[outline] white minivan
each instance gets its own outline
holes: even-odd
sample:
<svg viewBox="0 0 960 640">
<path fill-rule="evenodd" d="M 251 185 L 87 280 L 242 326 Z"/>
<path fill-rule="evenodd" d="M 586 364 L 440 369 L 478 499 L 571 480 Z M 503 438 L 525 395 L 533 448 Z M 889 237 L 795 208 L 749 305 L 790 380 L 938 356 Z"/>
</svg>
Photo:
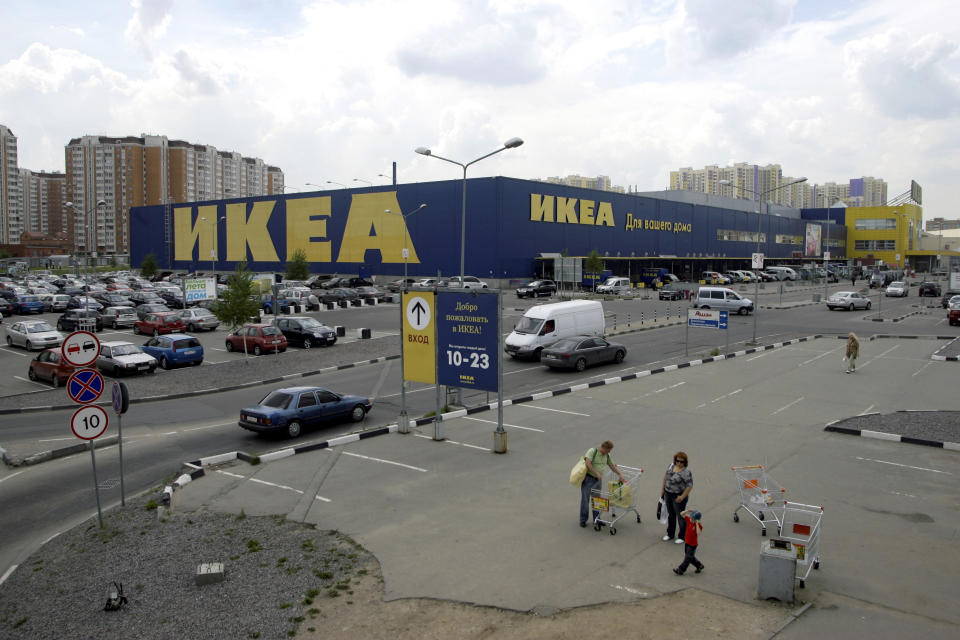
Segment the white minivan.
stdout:
<svg viewBox="0 0 960 640">
<path fill-rule="evenodd" d="M 775 274 L 779 280 L 784 281 L 782 280 L 798 281 L 798 275 L 796 271 L 790 267 L 778 266 L 773 266 L 766 269 L 767 272 Z"/>
<path fill-rule="evenodd" d="M 514 358 L 530 357 L 538 361 L 543 348 L 562 338 L 577 335 L 588 335 L 603 336 L 605 328 L 605 323 L 602 306 L 599 301 L 576 300 L 563 302 L 537 305 L 528 309 L 509 336 L 505 340 L 505 352 Z"/>
<path fill-rule="evenodd" d="M 631 283 L 629 278 L 625 277 L 609 277 L 604 283 L 596 287 L 596 293 L 618 294 L 625 293 L 631 289 Z"/>
<path fill-rule="evenodd" d="M 743 315 L 754 311 L 753 301 L 742 296 L 732 289 L 725 287 L 719 287 L 701 286 L 693 300 L 693 307 L 697 308 L 725 310 Z"/>
</svg>

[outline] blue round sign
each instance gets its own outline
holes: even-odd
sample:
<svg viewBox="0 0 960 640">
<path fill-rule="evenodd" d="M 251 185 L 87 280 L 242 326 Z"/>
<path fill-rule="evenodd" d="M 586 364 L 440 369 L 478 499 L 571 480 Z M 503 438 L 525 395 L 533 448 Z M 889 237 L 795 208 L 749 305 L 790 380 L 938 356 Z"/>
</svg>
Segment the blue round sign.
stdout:
<svg viewBox="0 0 960 640">
<path fill-rule="evenodd" d="M 105 383 L 101 374 L 95 370 L 91 369 L 81 369 L 72 374 L 68 380 L 66 386 L 68 394 L 73 401 L 79 404 L 88 404 L 97 400 L 103 392 Z"/>
</svg>

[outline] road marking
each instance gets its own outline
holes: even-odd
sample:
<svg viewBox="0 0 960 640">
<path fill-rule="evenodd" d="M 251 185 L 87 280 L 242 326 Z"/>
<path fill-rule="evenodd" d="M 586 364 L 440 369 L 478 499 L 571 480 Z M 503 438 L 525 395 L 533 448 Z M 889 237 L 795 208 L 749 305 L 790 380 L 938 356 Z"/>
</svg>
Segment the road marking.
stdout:
<svg viewBox="0 0 960 640">
<path fill-rule="evenodd" d="M 769 415 L 775 415 L 796 404 L 805 399 L 801 397 L 784 406 Z"/>
<path fill-rule="evenodd" d="M 929 366 L 932 364 L 932 361 L 929 361 L 922 367 L 918 370 L 912 374 L 912 378 L 916 376 L 922 372 Z"/>
<path fill-rule="evenodd" d="M 316 500 L 320 500 L 320 501 L 329 503 L 332 501 L 331 500 L 322 496 L 318 495 L 316 495 L 315 498 Z"/>
<path fill-rule="evenodd" d="M 417 467 L 397 462 L 363 455 L 351 452 L 343 451 L 342 455 L 351 456 L 371 461 L 379 462 L 426 473 L 427 469 Z M 328 447 L 326 450 L 331 451 Z"/>
<path fill-rule="evenodd" d="M 24 473 L 24 471 L 17 471 L 5 477 L 1 478 L 0 479 L 0 483 L 11 478 L 16 476 L 22 473 Z M 3 582 L 1 581 L 0 581 L 1 584 Z"/>
<path fill-rule="evenodd" d="M 586 417 L 590 417 L 590 414 L 579 413 L 570 411 L 556 409 L 545 407 L 536 406 L 523 403 L 524 404 L 516 404 L 511 406 L 516 406 L 542 410 L 562 413 Z"/>
<path fill-rule="evenodd" d="M 31 354 L 27 353 L 26 354 L 17 352 L 17 351 L 12 350 L 12 348 L 7 348 L 5 352 L 9 353 L 22 357 L 32 357 Z"/>
<path fill-rule="evenodd" d="M 874 408 L 875 405 L 871 405 L 864 410 L 864 411 L 857 415 L 864 415 L 871 411 L 870 410 Z"/>
<path fill-rule="evenodd" d="M 230 477 L 241 479 L 245 479 L 247 477 L 240 474 L 236 474 L 234 473 L 221 470 L 219 470 L 216 472 Z"/>
<path fill-rule="evenodd" d="M 830 350 L 832 351 L 825 352 L 815 357 L 801 363 L 797 366 L 803 366 L 824 357 L 832 354 L 835 350 Z"/>
<path fill-rule="evenodd" d="M 721 400 L 734 395 L 741 392 L 742 388 L 736 390 L 718 397 L 713 400 L 711 400 L 711 404 Z"/>
<path fill-rule="evenodd" d="M 43 439 L 39 439 L 38 442 L 52 442 L 70 440 L 75 440 L 76 438 L 67 437 L 63 437 L 61 438 Z"/>
<path fill-rule="evenodd" d="M 276 488 L 278 488 L 295 492 L 299 494 L 303 494 L 304 492 L 295 488 L 270 482 L 256 478 L 250 478 L 248 481 Z"/>
<path fill-rule="evenodd" d="M 2 585 L 5 581 L 16 569 L 20 565 L 15 564 L 10 566 L 7 570 L 0 578 L 0 585 Z"/>
<path fill-rule="evenodd" d="M 480 450 L 489 452 L 491 450 L 486 447 L 482 447 L 461 442 L 457 441 L 448 440 L 444 440 L 445 443 L 472 448 Z M 432 436 L 421 434 L 413 434 L 417 437 L 428 439 L 432 439 Z"/>
<path fill-rule="evenodd" d="M 897 463 L 875 459 L 859 457 L 859 456 L 854 459 L 872 462 L 916 470 L 927 471 L 934 473 L 949 475 L 954 475 L 950 472 L 944 471 L 934 469 L 919 467 Z"/>
<path fill-rule="evenodd" d="M 503 426 L 513 428 L 537 432 L 544 433 L 544 431 L 540 429 L 527 427 L 511 424 L 504 423 Z M 476 421 L 491 424 L 497 424 L 497 421 L 481 419 L 467 416 L 466 415 L 463 419 Z"/>
</svg>

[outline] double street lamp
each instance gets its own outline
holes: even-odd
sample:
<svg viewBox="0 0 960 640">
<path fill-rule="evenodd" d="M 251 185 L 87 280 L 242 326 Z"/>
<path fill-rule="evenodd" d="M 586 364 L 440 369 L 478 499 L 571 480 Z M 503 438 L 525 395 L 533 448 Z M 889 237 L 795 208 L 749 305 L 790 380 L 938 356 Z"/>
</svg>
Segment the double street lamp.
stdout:
<svg viewBox="0 0 960 640">
<path fill-rule="evenodd" d="M 502 147 L 464 164 L 432 153 L 431 149 L 424 147 L 419 147 L 415 149 L 416 153 L 434 158 L 454 164 L 461 167 L 463 171 L 462 188 L 461 229 L 460 274 L 460 283 L 463 287 L 463 278 L 465 274 L 465 239 L 466 223 L 465 225 L 466 210 L 467 168 L 471 165 L 505 150 L 519 147 L 523 144 L 523 140 L 517 137 L 506 140 Z"/>
<path fill-rule="evenodd" d="M 201 217 L 200 221 L 210 224 L 212 228 L 212 239 L 210 259 L 211 259 L 211 273 L 215 279 L 215 263 L 217 259 L 217 224 L 221 221 L 226 220 L 226 216 L 222 216 L 213 220 L 209 220 L 205 217 Z"/>
<path fill-rule="evenodd" d="M 758 193 L 750 189 L 742 187 L 737 187 L 743 191 L 747 191 L 757 196 L 760 201 L 760 210 L 758 213 L 758 222 L 757 245 L 756 253 L 760 254 L 761 246 L 761 229 L 763 216 L 764 198 L 766 195 L 787 187 L 806 182 L 808 178 L 804 177 L 791 182 L 768 189 Z M 753 316 L 753 336 L 751 342 L 753 345 L 757 344 L 757 312 L 759 308 L 759 277 L 755 279 L 755 292 Z M 719 184 L 729 185 L 733 183 L 728 180 L 720 180 Z"/>
<path fill-rule="evenodd" d="M 404 223 L 404 245 L 402 254 L 404 265 L 404 269 L 402 285 L 402 292 L 406 293 L 408 289 L 408 276 L 407 269 L 409 253 L 407 239 L 409 235 L 405 223 L 407 218 L 412 215 L 427 207 L 427 203 L 423 203 L 413 210 L 407 213 L 401 211 L 395 212 L 389 209 L 384 209 L 386 214 L 398 215 L 402 216 Z M 406 405 L 406 399 L 405 395 L 406 387 L 404 363 L 404 346 L 402 342 L 400 356 L 401 380 L 401 409 L 398 422 L 398 431 L 401 433 L 409 433 L 409 423 Z M 401 328 L 403 325 L 403 321 L 405 310 L 403 306 L 401 297 L 400 313 L 401 315 Z"/>
<path fill-rule="evenodd" d="M 100 208 L 106 206 L 106 201 L 102 199 L 98 200 L 94 209 L 85 212 L 80 209 L 72 202 L 65 203 L 65 206 L 71 208 L 76 213 L 83 213 L 84 217 L 85 235 L 85 249 L 88 255 L 88 264 L 94 253 L 96 248 L 96 232 L 97 218 Z M 76 231 L 74 228 L 74 253 L 77 253 Z M 93 213 L 93 225 L 90 224 L 91 220 L 91 213 Z"/>
</svg>

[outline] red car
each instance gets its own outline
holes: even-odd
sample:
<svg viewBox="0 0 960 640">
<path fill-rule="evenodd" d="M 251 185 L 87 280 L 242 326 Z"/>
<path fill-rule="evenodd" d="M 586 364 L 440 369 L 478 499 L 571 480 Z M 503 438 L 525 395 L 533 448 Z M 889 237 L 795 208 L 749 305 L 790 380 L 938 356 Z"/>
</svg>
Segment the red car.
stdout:
<svg viewBox="0 0 960 640">
<path fill-rule="evenodd" d="M 28 373 L 29 379 L 34 381 L 41 380 L 49 381 L 53 387 L 58 387 L 64 384 L 73 373 L 83 367 L 72 365 L 62 358 L 59 347 L 55 349 L 47 349 L 38 354 L 30 363 Z"/>
<path fill-rule="evenodd" d="M 948 313 L 948 321 L 950 325 L 960 325 L 960 304 L 954 304 L 949 308 Z"/>
<path fill-rule="evenodd" d="M 157 335 L 169 333 L 176 333 L 185 331 L 185 326 L 178 312 L 158 312 L 146 314 L 143 319 L 137 320 L 134 324 L 133 330 L 135 334 L 144 334 Z"/>
<path fill-rule="evenodd" d="M 246 352 L 261 355 L 262 353 L 278 351 L 282 353 L 287 349 L 288 343 L 286 338 L 279 329 L 271 324 L 257 324 L 246 324 L 226 337 L 225 347 L 228 352 L 237 351 L 243 351 L 246 344 Z"/>
</svg>

